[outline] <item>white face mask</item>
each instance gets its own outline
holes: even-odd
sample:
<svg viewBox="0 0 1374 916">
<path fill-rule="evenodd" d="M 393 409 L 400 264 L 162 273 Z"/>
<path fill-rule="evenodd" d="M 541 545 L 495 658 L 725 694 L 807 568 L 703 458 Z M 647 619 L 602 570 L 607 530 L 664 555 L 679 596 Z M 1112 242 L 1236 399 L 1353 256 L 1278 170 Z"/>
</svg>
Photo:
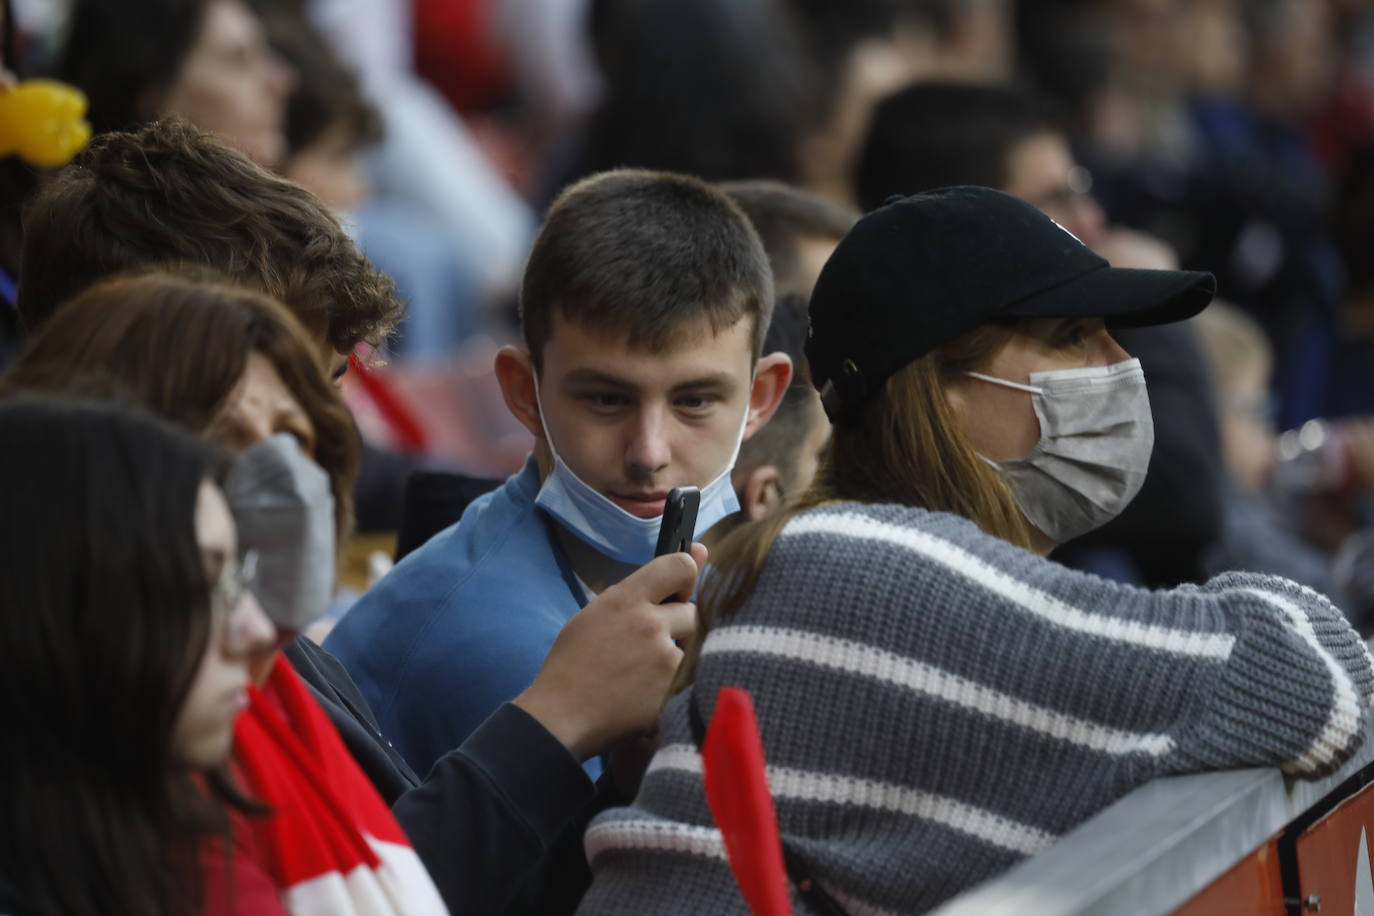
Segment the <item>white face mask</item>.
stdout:
<svg viewBox="0 0 1374 916">
<path fill-rule="evenodd" d="M 335 507 L 328 474 L 302 452 L 294 436 L 280 432 L 243 451 L 232 462 L 223 490 L 237 527 L 241 549 L 256 548 L 259 557 L 253 591 L 267 616 L 278 626 L 288 630 L 302 630 L 324 614 L 331 600 L 335 581 L 336 547 Z"/>
<path fill-rule="evenodd" d="M 1042 436 L 1025 458 L 999 462 L 984 459 L 999 471 L 1028 521 L 1058 545 L 1103 525 L 1121 513 L 1143 486 L 1154 442 L 1153 425 L 1143 371 L 1137 358 L 1107 366 L 1030 373 L 1030 386 L 972 372 L 966 374 L 984 381 L 1030 393 Z"/>
<path fill-rule="evenodd" d="M 540 399 L 536 377 L 535 388 L 541 423 L 554 463 L 535 500 L 536 504 L 566 528 L 607 557 L 626 564 L 642 565 L 653 558 L 662 517 L 642 518 L 631 514 L 579 478 L 559 456 L 551 437 Z M 722 472 L 701 490 L 694 539 L 724 518 L 740 509 L 731 479 L 731 473 L 738 457 L 749 413 L 746 408 L 731 456 Z"/>
</svg>

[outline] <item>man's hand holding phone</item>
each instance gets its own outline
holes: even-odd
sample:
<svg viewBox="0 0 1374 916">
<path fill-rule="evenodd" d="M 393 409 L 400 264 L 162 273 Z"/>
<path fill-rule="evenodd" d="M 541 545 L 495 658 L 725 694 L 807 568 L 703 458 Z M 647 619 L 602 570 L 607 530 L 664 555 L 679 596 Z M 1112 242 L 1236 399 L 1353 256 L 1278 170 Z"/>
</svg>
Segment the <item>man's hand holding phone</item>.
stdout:
<svg viewBox="0 0 1374 916">
<path fill-rule="evenodd" d="M 696 610 L 691 600 L 708 556 L 704 545 L 689 542 L 696 512 L 687 524 L 688 549 L 659 556 L 611 588 L 606 589 L 564 625 L 533 684 L 513 702 L 535 718 L 580 761 L 596 755 L 627 735 L 652 729 L 683 654 L 677 643 L 689 639 L 696 629 Z"/>
</svg>

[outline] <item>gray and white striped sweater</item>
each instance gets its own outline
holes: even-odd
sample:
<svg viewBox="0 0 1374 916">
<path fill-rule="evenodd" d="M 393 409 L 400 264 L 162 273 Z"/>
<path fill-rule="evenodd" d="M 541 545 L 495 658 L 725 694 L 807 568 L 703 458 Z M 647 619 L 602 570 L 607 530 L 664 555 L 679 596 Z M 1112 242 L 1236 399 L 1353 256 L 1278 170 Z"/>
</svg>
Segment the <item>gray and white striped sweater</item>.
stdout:
<svg viewBox="0 0 1374 916">
<path fill-rule="evenodd" d="M 785 844 L 851 914 L 922 912 L 1032 854 L 1100 809 L 1154 777 L 1196 770 L 1274 765 L 1300 777 L 1329 773 L 1353 752 L 1366 728 L 1374 685 L 1370 655 L 1337 609 L 1316 593 L 1280 578 L 1230 573 L 1200 586 L 1153 593 L 1072 571 L 985 534 L 961 517 L 906 507 L 842 504 L 806 511 L 790 521 L 773 547 L 755 589 L 737 616 L 716 627 L 703 647 L 696 684 L 664 710 L 658 750 L 634 806 L 601 813 L 585 837 L 596 877 L 579 913 L 745 913 L 702 792 L 700 759 L 691 737 L 687 704 L 693 694 L 708 719 L 720 686 L 739 685 L 753 693 Z"/>
</svg>

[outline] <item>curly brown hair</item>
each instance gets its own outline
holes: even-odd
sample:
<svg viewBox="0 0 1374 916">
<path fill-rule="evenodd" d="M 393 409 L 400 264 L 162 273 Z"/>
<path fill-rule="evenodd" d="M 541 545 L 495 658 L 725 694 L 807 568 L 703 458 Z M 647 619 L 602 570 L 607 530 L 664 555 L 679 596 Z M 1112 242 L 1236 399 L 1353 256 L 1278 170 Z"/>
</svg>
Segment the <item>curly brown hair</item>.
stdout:
<svg viewBox="0 0 1374 916">
<path fill-rule="evenodd" d="M 289 307 L 312 334 L 327 341 L 339 353 L 349 353 L 360 343 L 382 344 L 404 312 L 392 281 L 367 261 L 325 206 L 305 189 L 273 175 L 212 136 L 178 119 L 168 118 L 131 133 L 103 134 L 38 192 L 26 212 L 18 307 L 24 324 L 31 331 L 46 321 L 62 303 L 97 280 L 128 270 L 175 262 L 205 266 L 223 273 L 230 281 L 262 291 Z"/>
<path fill-rule="evenodd" d="M 29 391 L 71 393 L 74 379 L 81 395 L 127 398 L 200 435 L 213 438 L 221 412 L 243 375 L 252 352 L 267 358 L 308 417 L 314 429 L 313 458 L 329 475 L 334 497 L 340 543 L 351 529 L 352 489 L 358 472 L 360 441 L 353 419 L 337 390 L 326 380 L 319 355 L 303 328 L 282 305 L 263 295 L 224 283 L 208 271 L 191 267 L 183 276 L 157 271 L 115 277 L 87 288 L 59 311 L 30 340 L 20 359 L 0 381 L 0 394 Z"/>
</svg>

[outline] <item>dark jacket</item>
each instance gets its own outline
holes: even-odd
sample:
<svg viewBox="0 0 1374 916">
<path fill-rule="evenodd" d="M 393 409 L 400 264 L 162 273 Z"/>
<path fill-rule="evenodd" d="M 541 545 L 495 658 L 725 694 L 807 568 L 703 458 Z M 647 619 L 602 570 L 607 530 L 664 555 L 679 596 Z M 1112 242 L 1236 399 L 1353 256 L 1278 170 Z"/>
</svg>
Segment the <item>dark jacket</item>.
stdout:
<svg viewBox="0 0 1374 916">
<path fill-rule="evenodd" d="M 599 794 L 577 761 L 533 718 L 511 703 L 501 706 L 459 747 L 439 759 L 422 782 L 380 733 L 370 708 L 340 662 L 306 637 L 297 637 L 284 651 L 340 733 L 347 748 L 391 807 L 453 914 L 571 913 L 591 878 L 580 847 L 583 830 L 588 819 L 612 801 L 608 792 Z"/>
</svg>

